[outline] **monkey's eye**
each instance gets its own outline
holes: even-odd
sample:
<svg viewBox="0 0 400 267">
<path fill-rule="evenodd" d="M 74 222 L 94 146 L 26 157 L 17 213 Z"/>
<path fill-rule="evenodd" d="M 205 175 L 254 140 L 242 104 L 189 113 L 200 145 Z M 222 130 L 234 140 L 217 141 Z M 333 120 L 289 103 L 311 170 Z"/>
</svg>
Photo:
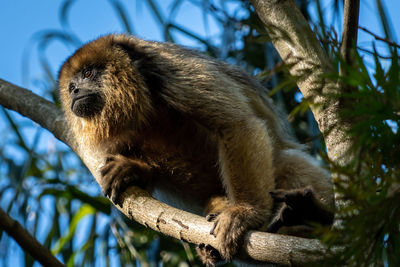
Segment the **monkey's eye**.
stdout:
<svg viewBox="0 0 400 267">
<path fill-rule="evenodd" d="M 84 70 L 82 75 L 83 79 L 85 79 L 90 78 L 92 74 L 92 70 L 91 69 L 87 69 L 85 70 Z"/>
<path fill-rule="evenodd" d="M 69 92 L 71 93 L 76 87 L 77 86 L 73 83 L 72 82 L 69 86 Z"/>
</svg>

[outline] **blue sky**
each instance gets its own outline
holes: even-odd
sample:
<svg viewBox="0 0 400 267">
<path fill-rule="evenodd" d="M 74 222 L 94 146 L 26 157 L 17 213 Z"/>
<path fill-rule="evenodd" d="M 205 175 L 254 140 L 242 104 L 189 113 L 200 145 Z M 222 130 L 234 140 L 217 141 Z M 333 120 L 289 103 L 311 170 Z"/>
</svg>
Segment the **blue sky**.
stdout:
<svg viewBox="0 0 400 267">
<path fill-rule="evenodd" d="M 36 51 L 35 47 L 36 43 L 32 42 L 32 38 L 40 31 L 53 29 L 61 29 L 59 18 L 59 11 L 62 1 L 48 0 L 33 1 L 29 0 L 19 0 L 15 1 L 3 1 L 0 5 L 0 36 L 7 36 L 7 41 L 0 42 L 0 77 L 18 85 L 31 86 L 30 82 L 24 84 L 21 74 L 24 50 L 30 52 L 31 61 L 29 67 L 31 80 L 37 78 L 41 72 L 37 69 Z M 121 24 L 111 6 L 110 1 L 104 0 L 85 0 L 77 2 L 72 6 L 69 18 L 70 27 L 84 43 L 104 34 L 123 31 Z M 125 1 L 121 1 L 129 13 L 135 34 L 147 39 L 162 40 L 160 31 L 155 20 L 144 1 Z M 186 3 L 183 7 L 184 12 L 178 12 L 178 20 L 184 22 L 186 27 L 200 31 L 204 31 L 201 21 L 201 14 L 197 7 Z M 56 72 L 66 57 L 73 53 L 73 49 L 69 49 L 60 43 L 53 43 L 47 51 L 54 72 Z M 168 16 L 167 10 L 172 1 L 158 1 L 165 11 L 165 15 Z"/>
<path fill-rule="evenodd" d="M 59 18 L 59 9 L 62 1 L 52 0 L 23 0 L 9 1 L 3 0 L 0 4 L 0 36 L 3 36 L 0 45 L 0 77 L 14 83 L 35 89 L 35 85 L 30 82 L 40 77 L 41 72 L 37 66 L 35 43 L 32 42 L 32 37 L 42 30 L 61 29 Z M 69 16 L 70 28 L 77 33 L 80 39 L 84 42 L 91 40 L 102 34 L 122 31 L 122 27 L 110 5 L 111 1 L 103 0 L 79 0 L 73 5 Z M 148 39 L 162 40 L 160 30 L 156 25 L 154 18 L 150 13 L 144 1 L 122 0 L 130 15 L 130 19 L 134 26 L 135 34 Z M 360 25 L 368 28 L 377 34 L 382 32 L 379 26 L 374 0 L 361 0 Z M 195 29 L 199 32 L 204 32 L 201 14 L 195 6 L 186 3 L 179 12 L 177 20 L 183 23 L 186 28 Z M 53 43 L 47 53 L 51 59 L 51 64 L 55 73 L 64 59 L 74 51 L 65 47 L 59 43 Z M 400 32 L 400 17 L 397 13 L 400 9 L 400 0 L 384 0 L 385 5 L 390 15 L 393 27 L 397 29 L 397 37 Z M 31 60 L 29 65 L 30 79 L 24 82 L 22 78 L 22 70 L 24 50 L 29 51 Z M 359 44 L 370 43 L 371 37 L 361 32 L 360 35 Z M 173 1 L 169 0 L 159 1 L 165 11 L 165 15 L 168 15 L 168 9 Z M 323 8 L 329 10 L 331 1 L 327 0 Z M 180 42 L 189 45 L 185 39 L 181 39 Z"/>
</svg>

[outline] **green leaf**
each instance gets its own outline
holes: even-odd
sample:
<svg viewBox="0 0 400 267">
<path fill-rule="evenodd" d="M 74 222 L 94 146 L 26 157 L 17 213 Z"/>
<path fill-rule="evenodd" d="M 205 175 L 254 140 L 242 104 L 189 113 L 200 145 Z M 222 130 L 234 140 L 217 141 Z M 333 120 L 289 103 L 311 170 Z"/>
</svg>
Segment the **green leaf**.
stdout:
<svg viewBox="0 0 400 267">
<path fill-rule="evenodd" d="M 84 204 L 75 214 L 70 223 L 67 232 L 56 242 L 51 251 L 55 255 L 59 253 L 67 242 L 71 241 L 75 232 L 77 226 L 80 221 L 84 218 L 89 215 L 92 215 L 96 213 L 96 208 L 95 210 L 92 206 L 85 204 Z"/>
</svg>

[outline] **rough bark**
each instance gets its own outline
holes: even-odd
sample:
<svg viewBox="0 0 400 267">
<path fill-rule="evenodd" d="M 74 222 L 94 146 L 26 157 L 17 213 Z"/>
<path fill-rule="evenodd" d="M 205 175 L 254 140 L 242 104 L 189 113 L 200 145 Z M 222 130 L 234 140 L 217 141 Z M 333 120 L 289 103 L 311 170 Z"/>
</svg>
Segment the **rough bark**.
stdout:
<svg viewBox="0 0 400 267">
<path fill-rule="evenodd" d="M 169 236 L 195 244 L 204 243 L 215 245 L 215 238 L 209 234 L 212 224 L 202 217 L 171 207 L 152 198 L 147 192 L 135 187 L 130 187 L 123 195 L 123 205 L 117 207 L 128 217 L 135 220 L 144 225 Z M 52 103 L 31 92 L 0 79 L 0 105 L 15 111 L 31 119 L 54 134 L 56 138 L 70 146 L 83 161 L 96 179 L 100 179 L 99 170 L 104 158 L 103 151 L 93 151 L 84 144 L 79 144 L 74 141 L 68 131 L 62 112 Z M 322 259 L 326 254 L 326 248 L 317 240 L 251 231 L 245 237 L 245 241 L 242 248 L 243 258 L 249 257 L 255 260 L 284 265 L 299 265 Z"/>
</svg>

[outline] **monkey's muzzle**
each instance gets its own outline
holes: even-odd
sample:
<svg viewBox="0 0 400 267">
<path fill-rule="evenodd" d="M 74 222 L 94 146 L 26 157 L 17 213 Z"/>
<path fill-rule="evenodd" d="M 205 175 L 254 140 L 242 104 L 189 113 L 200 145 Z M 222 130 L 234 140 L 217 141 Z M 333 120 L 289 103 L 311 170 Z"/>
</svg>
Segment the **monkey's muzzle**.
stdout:
<svg viewBox="0 0 400 267">
<path fill-rule="evenodd" d="M 80 117 L 87 118 L 92 117 L 99 113 L 102 109 L 104 105 L 104 102 L 101 96 L 96 92 L 84 93 L 86 92 L 80 92 L 72 97 L 71 108 L 74 114 Z M 81 89 L 80 91 L 86 91 L 82 89 Z"/>
</svg>

